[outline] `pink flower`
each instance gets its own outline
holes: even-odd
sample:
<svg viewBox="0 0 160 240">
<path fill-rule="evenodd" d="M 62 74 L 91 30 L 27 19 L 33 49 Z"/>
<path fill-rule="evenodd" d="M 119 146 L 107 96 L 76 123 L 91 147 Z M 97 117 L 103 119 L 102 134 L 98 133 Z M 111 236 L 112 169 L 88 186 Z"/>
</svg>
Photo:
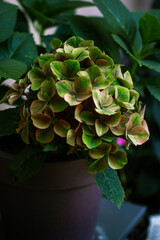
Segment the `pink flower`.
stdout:
<svg viewBox="0 0 160 240">
<path fill-rule="evenodd" d="M 126 144 L 126 140 L 125 140 L 122 138 L 118 137 L 117 140 L 117 144 L 120 146 L 124 146 Z"/>
</svg>

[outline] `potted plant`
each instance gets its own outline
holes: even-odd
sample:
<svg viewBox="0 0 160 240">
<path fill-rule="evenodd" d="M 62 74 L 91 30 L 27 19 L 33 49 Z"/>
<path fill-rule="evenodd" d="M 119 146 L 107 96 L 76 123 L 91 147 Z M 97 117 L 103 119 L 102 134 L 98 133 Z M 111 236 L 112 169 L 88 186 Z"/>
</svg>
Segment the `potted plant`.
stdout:
<svg viewBox="0 0 160 240">
<path fill-rule="evenodd" d="M 13 84 L 11 89 L 7 91 L 0 103 L 8 101 L 12 106 L 18 99 L 19 103 L 14 109 L 8 109 L 0 112 L 1 122 L 1 136 L 10 135 L 16 133 L 20 136 L 24 143 L 23 148 L 11 159 L 5 155 L 1 158 L 1 196 L 1 203 L 4 220 L 12 229 L 6 236 L 10 239 L 21 239 L 27 224 L 30 233 L 25 233 L 24 240 L 38 236 L 41 239 L 47 236 L 56 239 L 91 239 L 95 226 L 101 192 L 119 207 L 124 199 L 124 193 L 117 174 L 116 170 L 124 167 L 127 162 L 126 152 L 117 145 L 117 137 L 121 137 L 126 140 L 126 149 L 128 149 L 131 143 L 135 145 L 141 145 L 149 139 L 149 131 L 144 117 L 145 107 L 142 109 L 138 91 L 134 90 L 131 76 L 128 71 L 123 73 L 121 65 L 115 64 L 112 58 L 95 46 L 93 40 L 83 40 L 82 38 L 73 36 L 63 43 L 55 37 L 51 42 L 52 51 L 40 55 L 34 62 L 31 70 L 21 79 Z M 16 217 L 19 226 L 16 230 L 14 223 Z M 9 162 L 9 174 L 7 170 L 7 158 Z"/>
</svg>

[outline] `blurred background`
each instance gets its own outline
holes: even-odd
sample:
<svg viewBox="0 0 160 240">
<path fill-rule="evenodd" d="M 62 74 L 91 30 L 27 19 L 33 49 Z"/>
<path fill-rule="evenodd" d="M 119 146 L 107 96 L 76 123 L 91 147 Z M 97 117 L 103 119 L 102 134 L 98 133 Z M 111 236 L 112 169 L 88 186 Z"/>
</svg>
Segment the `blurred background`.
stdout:
<svg viewBox="0 0 160 240">
<path fill-rule="evenodd" d="M 131 147 L 128 153 L 128 163 L 123 170 L 119 171 L 119 175 L 126 192 L 126 201 L 140 204 L 148 207 L 148 214 L 160 213 L 160 97 L 155 94 L 155 90 L 159 85 L 158 91 L 160 91 L 160 74 L 150 69 L 142 68 L 138 69 L 136 73 L 139 78 L 134 78 L 135 84 L 141 94 L 143 103 L 147 105 L 146 114 L 146 119 L 148 123 L 151 135 L 150 140 L 142 146 Z M 49 51 L 49 42 L 52 38 L 53 34 L 57 33 L 65 39 L 72 33 L 70 28 L 65 29 L 64 25 L 58 26 L 58 33 L 57 31 L 57 27 L 49 25 L 44 29 L 40 29 L 40 26 L 37 21 L 32 22 L 28 13 L 26 17 L 29 22 L 29 31 L 33 33 L 34 39 L 40 50 L 44 51 L 42 41 L 43 40 Z M 122 1 L 130 11 L 136 11 L 139 16 L 143 14 L 147 10 L 160 8 L 160 0 L 122 0 Z M 75 11 L 75 15 L 92 16 L 102 16 L 102 14 L 98 8 L 94 6 L 77 9 Z M 120 62 L 129 65 L 130 67 L 131 61 L 128 55 L 121 50 Z M 145 78 L 149 77 L 154 79 L 155 77 L 158 85 L 154 85 L 154 82 L 150 80 L 150 90 L 146 85 Z M 19 5 L 19 9 L 23 9 L 22 5 L 15 0 L 6 0 L 6 2 Z M 160 50 L 152 58 L 155 59 L 160 63 Z M 160 49 L 160 39 L 156 47 Z M 64 32 L 68 32 L 66 36 L 64 36 Z M 95 36 L 93 34 L 93 41 Z M 42 34 L 43 38 L 41 39 Z"/>
</svg>

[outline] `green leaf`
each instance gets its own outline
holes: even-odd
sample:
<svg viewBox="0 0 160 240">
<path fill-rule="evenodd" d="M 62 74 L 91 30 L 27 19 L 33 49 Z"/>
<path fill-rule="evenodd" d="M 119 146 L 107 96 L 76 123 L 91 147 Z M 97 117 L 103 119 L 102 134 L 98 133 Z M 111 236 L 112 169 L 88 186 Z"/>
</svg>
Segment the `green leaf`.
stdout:
<svg viewBox="0 0 160 240">
<path fill-rule="evenodd" d="M 102 142 L 102 141 L 99 137 L 91 136 L 86 135 L 83 131 L 82 138 L 83 141 L 89 149 L 95 148 L 95 147 L 99 146 Z"/>
<path fill-rule="evenodd" d="M 26 17 L 24 13 L 20 10 L 18 9 L 17 19 L 14 31 L 17 32 L 29 32 L 29 22 L 28 22 Z"/>
<path fill-rule="evenodd" d="M 124 50 L 125 50 L 125 51 L 130 57 L 132 59 L 136 61 L 138 61 L 138 59 L 136 59 L 136 58 L 131 52 L 128 48 L 126 44 L 118 35 L 114 34 L 112 34 L 112 36 L 116 43 L 119 44 L 120 47 Z"/>
<path fill-rule="evenodd" d="M 44 161 L 46 157 L 46 154 L 42 152 L 39 146 L 34 146 L 31 145 L 27 146 L 17 155 L 11 160 L 9 164 L 9 168 L 14 174 L 19 181 L 24 181 L 30 178 L 38 172 L 42 166 Z"/>
<path fill-rule="evenodd" d="M 8 39 L 12 34 L 16 23 L 17 11 L 17 6 L 15 5 L 4 2 L 1 1 L 0 4 L 0 34 L 0 42 L 2 42 Z"/>
<path fill-rule="evenodd" d="M 11 108 L 13 109 L 9 108 L 11 109 L 5 109 L 7 110 L 0 111 L 0 136 L 4 136 L 14 134 L 12 133 L 16 133 L 16 128 L 18 128 L 18 124 L 20 120 L 20 109 L 18 108 Z"/>
<path fill-rule="evenodd" d="M 139 24 L 139 28 L 143 43 L 143 44 L 147 44 L 153 42 L 160 41 L 160 24 L 157 17 L 150 14 L 151 13 L 147 13 L 140 19 Z"/>
<path fill-rule="evenodd" d="M 13 58 L 17 60 L 21 61 L 27 64 L 27 65 L 31 65 L 33 63 L 32 60 L 31 59 L 34 59 L 38 56 L 37 48 L 35 44 L 33 39 L 32 34 L 27 33 L 23 33 L 15 32 L 9 40 L 8 45 L 8 56 L 9 58 Z M 30 59 L 28 58 L 32 58 Z"/>
<path fill-rule="evenodd" d="M 153 96 L 159 101 L 160 101 L 160 80 L 159 76 L 153 76 L 155 77 L 146 78 L 146 86 L 152 95 Z"/>
<path fill-rule="evenodd" d="M 140 67 L 144 66 L 150 69 L 160 73 L 160 67 L 159 62 L 154 61 L 150 60 L 139 60 L 139 62 L 138 62 Z"/>
<path fill-rule="evenodd" d="M 2 59 L 4 60 L 0 60 L 0 78 L 2 78 L 2 77 L 6 79 L 9 78 L 16 80 L 19 80 L 22 75 L 27 71 L 27 67 L 26 64 L 23 63 L 19 61 L 12 59 Z"/>
<path fill-rule="evenodd" d="M 120 37 L 114 34 L 112 35 L 115 41 L 119 44 L 121 48 L 125 50 L 125 51 L 130 57 L 130 58 L 138 63 L 140 67 L 144 66 L 157 72 L 160 72 L 159 62 L 158 62 L 151 60 L 140 60 L 135 57 L 128 48 L 126 44 L 124 42 Z"/>
<path fill-rule="evenodd" d="M 95 180 L 98 186 L 104 195 L 109 199 L 120 209 L 122 202 L 123 204 L 124 198 L 124 191 L 118 176 L 116 171 L 112 169 L 108 166 L 106 170 L 104 172 L 96 174 L 95 176 Z"/>
<path fill-rule="evenodd" d="M 113 34 L 114 33 L 119 34 L 125 38 L 130 40 L 133 41 L 136 31 L 136 23 L 131 13 L 125 6 L 121 1 L 117 0 L 94 0 L 94 1 L 96 5 L 104 16 L 105 19 L 109 28 Z"/>
<path fill-rule="evenodd" d="M 95 43 L 95 45 L 99 47 L 100 49 L 105 51 L 117 62 L 119 62 L 119 57 L 120 59 L 118 47 L 116 43 L 114 42 L 112 37 L 108 28 L 108 26 L 104 18 L 100 17 L 93 17 L 77 16 L 73 16 L 68 18 L 69 23 L 75 35 L 77 35 L 85 39 L 93 39 Z"/>
</svg>

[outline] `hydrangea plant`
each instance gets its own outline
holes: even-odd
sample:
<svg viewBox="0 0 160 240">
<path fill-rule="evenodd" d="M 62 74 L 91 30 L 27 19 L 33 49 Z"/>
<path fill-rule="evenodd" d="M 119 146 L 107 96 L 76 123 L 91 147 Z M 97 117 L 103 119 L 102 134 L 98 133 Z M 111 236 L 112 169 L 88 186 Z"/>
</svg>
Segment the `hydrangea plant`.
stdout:
<svg viewBox="0 0 160 240">
<path fill-rule="evenodd" d="M 119 149 L 116 139 L 120 137 L 126 140 L 126 149 L 130 147 L 130 142 L 136 145 L 140 145 L 147 141 L 149 137 L 149 132 L 147 124 L 144 119 L 145 107 L 143 109 L 139 100 L 139 93 L 133 87 L 133 83 L 129 70 L 123 73 L 119 64 L 115 64 L 112 58 L 95 46 L 93 40 L 83 40 L 82 38 L 73 36 L 63 43 L 59 39 L 55 38 L 51 41 L 52 50 L 48 53 L 42 54 L 34 61 L 34 65 L 24 78 L 12 84 L 12 89 L 7 92 L 0 103 L 7 101 L 12 104 L 22 96 L 23 101 L 20 108 L 20 120 L 16 130 L 26 144 L 30 144 L 34 142 L 39 143 L 45 152 L 49 151 L 55 154 L 62 150 L 63 145 L 66 151 L 65 154 L 70 154 L 84 152 L 89 159 L 89 163 L 88 172 L 100 176 L 100 180 L 96 180 L 103 192 L 100 181 L 107 175 L 98 175 L 106 171 L 110 171 L 123 168 L 127 162 L 127 158 L 126 151 Z M 61 145 L 60 138 L 64 141 Z"/>
</svg>

